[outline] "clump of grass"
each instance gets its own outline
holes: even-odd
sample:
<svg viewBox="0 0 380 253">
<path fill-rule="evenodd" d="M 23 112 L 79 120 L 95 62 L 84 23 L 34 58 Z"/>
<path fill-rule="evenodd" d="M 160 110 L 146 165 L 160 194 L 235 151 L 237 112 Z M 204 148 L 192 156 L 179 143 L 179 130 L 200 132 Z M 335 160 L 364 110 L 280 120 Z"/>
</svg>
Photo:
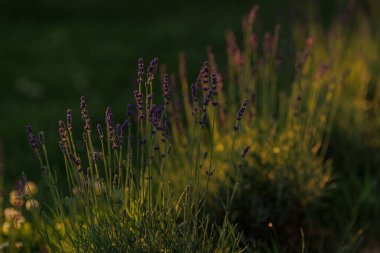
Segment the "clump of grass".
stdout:
<svg viewBox="0 0 380 253">
<path fill-rule="evenodd" d="M 134 92 L 136 107 L 135 114 L 129 113 L 121 125 L 117 123 L 110 107 L 106 111 L 104 128 L 100 123 L 94 128 L 88 111 L 86 97 L 81 97 L 80 103 L 81 115 L 84 122 L 84 129 L 81 142 L 75 136 L 73 118 L 71 109 L 67 110 L 66 121 L 59 121 L 60 146 L 64 161 L 67 183 L 63 183 L 50 166 L 42 132 L 37 139 L 30 125 L 27 129 L 30 143 L 40 163 L 44 179 L 52 196 L 52 203 L 44 213 L 34 212 L 37 228 L 51 252 L 215 252 L 240 252 L 242 248 L 240 241 L 240 234 L 230 222 L 228 211 L 220 227 L 209 219 L 207 208 L 207 197 L 208 189 L 199 187 L 200 178 L 207 177 L 207 181 L 211 180 L 213 166 L 209 166 L 206 174 L 202 174 L 202 165 L 209 152 L 212 158 L 212 148 L 203 145 L 203 140 L 213 135 L 213 128 L 205 125 L 208 110 L 214 110 L 217 83 L 213 76 L 204 75 L 204 80 L 211 78 L 212 84 L 209 88 L 202 107 L 192 118 L 192 134 L 188 149 L 189 156 L 183 160 L 184 165 L 179 168 L 186 179 L 186 185 L 183 189 L 170 179 L 169 175 L 173 169 L 167 161 L 172 156 L 174 147 L 169 123 L 170 109 L 172 105 L 172 88 L 167 74 L 162 75 L 162 96 L 163 104 L 155 104 L 156 97 L 153 93 L 154 77 L 159 61 L 155 57 L 145 71 L 143 59 L 139 59 L 137 78 L 138 88 Z M 236 184 L 229 188 L 230 201 L 227 206 L 231 207 L 236 188 Z M 68 190 L 67 195 L 63 188 L 65 184 Z M 236 171 L 235 180 L 240 174 Z"/>
</svg>

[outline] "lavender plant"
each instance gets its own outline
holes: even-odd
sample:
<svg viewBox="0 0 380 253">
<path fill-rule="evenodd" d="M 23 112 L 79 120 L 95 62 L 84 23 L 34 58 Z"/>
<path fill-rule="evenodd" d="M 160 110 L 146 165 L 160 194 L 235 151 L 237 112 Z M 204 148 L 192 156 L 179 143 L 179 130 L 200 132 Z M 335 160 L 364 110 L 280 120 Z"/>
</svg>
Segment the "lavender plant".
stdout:
<svg viewBox="0 0 380 253">
<path fill-rule="evenodd" d="M 234 197 L 237 199 L 231 210 L 224 208 L 222 212 L 228 211 L 246 231 L 247 238 L 267 238 L 275 228 L 285 239 L 288 235 L 300 237 L 299 228 L 308 208 L 319 203 L 332 186 L 332 168 L 331 161 L 326 160 L 326 154 L 341 91 L 345 76 L 343 72 L 339 75 L 331 73 L 328 65 L 320 64 L 317 68 L 313 56 L 313 39 L 309 37 L 304 48 L 297 56 L 294 65 L 294 80 L 285 87 L 281 87 L 279 72 L 281 61 L 278 55 L 278 46 L 280 26 L 275 27 L 273 34 L 267 33 L 262 37 L 263 43 L 259 43 L 260 37 L 254 30 L 258 9 L 256 5 L 243 20 L 243 34 L 242 47 L 238 47 L 238 42 L 232 32 L 226 32 L 228 63 L 227 75 L 220 74 L 212 49 L 208 48 L 208 61 L 202 65 L 197 81 L 190 86 L 187 82 L 184 56 L 180 55 L 179 72 L 181 87 L 174 87 L 174 92 L 180 92 L 184 99 L 173 103 L 178 108 L 182 107 L 184 112 L 172 109 L 171 125 L 176 126 L 173 130 L 175 159 L 169 160 L 173 167 L 181 167 L 181 160 L 176 157 L 188 157 L 187 149 L 191 141 L 188 123 L 193 115 L 198 115 L 201 126 L 209 125 L 214 130 L 210 138 L 201 138 L 203 146 L 212 145 L 212 167 L 218 168 L 212 171 L 217 179 L 210 184 L 206 178 L 200 184 L 207 187 L 218 196 L 226 196 L 223 201 L 228 204 L 230 196 L 229 185 L 235 184 L 231 166 L 239 167 L 239 163 L 233 162 L 232 156 L 240 156 L 239 151 L 250 150 L 248 154 L 240 155 L 245 160 L 240 163 L 247 169 L 242 170 L 238 189 Z M 213 103 L 216 107 L 207 107 L 211 100 L 212 94 L 216 94 Z M 246 120 L 240 121 L 242 113 L 246 113 Z M 198 94 L 203 94 L 204 100 L 199 100 Z M 242 104 L 241 97 L 249 97 Z M 231 129 L 233 124 L 233 135 L 227 134 Z M 218 83 L 216 87 L 211 86 L 213 82 Z M 214 194 L 208 194 L 212 200 Z"/>
<path fill-rule="evenodd" d="M 150 62 L 145 75 L 144 60 L 138 59 L 137 83 L 139 88 L 134 91 L 136 114 L 128 113 L 128 117 L 121 124 L 117 123 L 111 108 L 107 108 L 105 116 L 105 126 L 98 124 L 94 129 L 85 97 L 81 97 L 80 102 L 81 115 L 84 123 L 82 140 L 78 141 L 75 136 L 72 111 L 67 109 L 66 122 L 59 120 L 59 145 L 63 156 L 69 193 L 65 194 L 61 186 L 62 181 L 50 166 L 47 151 L 42 133 L 36 137 L 31 127 L 27 127 L 30 144 L 39 161 L 43 176 L 53 200 L 45 213 L 34 212 L 37 228 L 51 252 L 241 252 L 240 235 L 235 226 L 229 222 L 229 212 L 226 213 L 224 221 L 220 226 L 211 221 L 207 211 L 207 189 L 199 186 L 202 178 L 206 177 L 210 182 L 214 167 L 212 147 L 203 145 L 203 139 L 212 137 L 215 127 L 209 127 L 206 123 L 209 119 L 207 111 L 215 111 L 216 81 L 212 75 L 212 85 L 207 88 L 207 96 L 197 98 L 204 101 L 199 110 L 190 118 L 192 134 L 188 149 L 188 156 L 182 160 L 184 165 L 180 168 L 186 175 L 186 185 L 182 188 L 169 178 L 172 168 L 168 161 L 172 155 L 173 146 L 172 127 L 168 122 L 174 109 L 172 98 L 172 87 L 167 74 L 162 75 L 162 96 L 163 104 L 155 104 L 155 96 L 153 88 L 158 62 L 157 57 Z M 230 200 L 228 205 L 230 209 L 237 188 L 235 183 L 229 190 Z M 202 168 L 208 153 L 210 153 L 210 164 L 207 168 L 207 174 L 203 174 Z M 205 87 L 209 77 L 205 75 L 203 80 Z M 238 180 L 239 174 L 237 170 L 234 178 Z M 219 123 L 215 121 L 211 121 L 213 126 Z"/>
<path fill-rule="evenodd" d="M 316 68 L 316 62 L 328 62 L 328 71 L 336 74 L 344 72 L 346 76 L 344 82 L 335 91 L 339 94 L 336 102 L 338 115 L 335 119 L 329 150 L 329 155 L 335 158 L 335 164 L 336 182 L 339 186 L 331 203 L 341 208 L 338 219 L 328 217 L 323 223 L 328 224 L 337 231 L 346 231 L 335 240 L 343 248 L 354 248 L 353 252 L 358 251 L 358 247 L 367 240 L 374 240 L 372 234 L 378 234 L 377 225 L 379 221 L 377 218 L 378 206 L 373 200 L 378 194 L 378 171 L 379 165 L 378 161 L 379 147 L 379 95 L 380 86 L 378 73 L 379 63 L 377 55 L 379 51 L 379 34 L 378 23 L 379 10 L 377 1 L 367 1 L 367 5 L 371 7 L 366 11 L 356 0 L 348 4 L 342 5 L 343 12 L 337 15 L 327 34 L 316 21 L 308 20 L 306 26 L 298 24 L 295 30 L 295 40 L 299 41 L 305 32 L 313 35 L 315 39 L 313 56 L 316 60 L 311 64 L 310 68 Z M 323 233 L 319 233 L 319 238 L 326 237 Z M 337 220 L 332 225 L 329 220 Z M 351 206 L 355 206 L 355 210 L 350 210 Z M 339 196 L 346 196 L 344 199 Z"/>
</svg>

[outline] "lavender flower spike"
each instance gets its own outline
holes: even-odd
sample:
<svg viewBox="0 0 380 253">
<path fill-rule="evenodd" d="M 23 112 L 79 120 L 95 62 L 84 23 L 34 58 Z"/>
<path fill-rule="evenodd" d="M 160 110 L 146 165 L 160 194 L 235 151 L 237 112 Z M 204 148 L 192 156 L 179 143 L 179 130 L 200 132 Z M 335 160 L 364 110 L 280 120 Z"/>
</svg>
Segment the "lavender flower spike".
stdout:
<svg viewBox="0 0 380 253">
<path fill-rule="evenodd" d="M 137 79 L 137 80 L 140 85 L 143 81 L 144 67 L 144 62 L 142 58 L 139 58 L 138 60 L 138 64 Z"/>
<path fill-rule="evenodd" d="M 240 121 L 242 116 L 243 116 L 245 111 L 247 107 L 247 103 L 248 103 L 246 99 L 244 99 L 244 100 L 241 107 L 238 112 L 236 116 L 236 120 L 239 121 Z"/>
<path fill-rule="evenodd" d="M 67 122 L 67 126 L 68 130 L 71 130 L 72 128 L 72 113 L 71 109 L 67 109 L 67 115 L 66 113 Z"/>
<path fill-rule="evenodd" d="M 244 150 L 243 151 L 242 156 L 241 154 L 241 158 L 244 158 L 247 154 L 250 148 L 250 146 L 246 146 Z"/>
<path fill-rule="evenodd" d="M 31 125 L 28 125 L 27 127 L 27 131 L 29 139 L 29 142 L 33 150 L 38 154 L 39 152 L 39 146 L 36 138 L 33 132 L 33 130 Z"/>
<path fill-rule="evenodd" d="M 41 131 L 38 133 L 38 137 L 40 145 L 44 145 L 45 143 L 44 133 L 45 132 Z"/>
<path fill-rule="evenodd" d="M 171 99 L 171 91 L 172 93 L 171 88 L 169 84 L 168 77 L 167 73 L 166 75 L 165 73 L 163 76 L 163 93 L 164 99 L 166 104 L 169 104 L 169 102 Z"/>
<path fill-rule="evenodd" d="M 83 120 L 87 120 L 88 118 L 87 102 L 85 96 L 81 96 L 80 101 L 81 115 L 83 119 Z"/>
<path fill-rule="evenodd" d="M 156 72 L 158 63 L 158 58 L 154 58 L 150 63 L 150 64 L 147 71 L 147 84 L 151 83 L 152 79 L 153 80 L 155 72 Z"/>
</svg>

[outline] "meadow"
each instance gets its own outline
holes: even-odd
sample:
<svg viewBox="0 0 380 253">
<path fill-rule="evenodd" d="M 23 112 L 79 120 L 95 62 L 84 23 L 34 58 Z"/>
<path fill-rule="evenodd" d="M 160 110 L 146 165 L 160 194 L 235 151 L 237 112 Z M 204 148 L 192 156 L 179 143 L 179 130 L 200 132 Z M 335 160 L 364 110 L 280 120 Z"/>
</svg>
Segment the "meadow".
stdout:
<svg viewBox="0 0 380 253">
<path fill-rule="evenodd" d="M 380 4 L 376 1 L 243 1 L 239 4 L 230 1 L 182 4 L 178 2 L 153 3 L 148 7 L 114 0 L 107 4 L 102 1 L 54 4 L 40 0 L 35 3 L 5 1 L 1 3 L 0 22 L 3 38 L 0 43 L 1 66 L 0 139 L 0 252 L 334 252 L 379 252 L 380 177 L 380 60 Z"/>
</svg>

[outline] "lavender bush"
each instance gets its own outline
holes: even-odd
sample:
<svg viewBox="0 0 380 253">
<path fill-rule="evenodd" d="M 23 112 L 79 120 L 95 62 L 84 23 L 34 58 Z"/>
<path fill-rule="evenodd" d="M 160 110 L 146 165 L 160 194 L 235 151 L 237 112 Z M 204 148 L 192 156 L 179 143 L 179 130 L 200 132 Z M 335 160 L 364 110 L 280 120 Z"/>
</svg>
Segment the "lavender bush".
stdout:
<svg viewBox="0 0 380 253">
<path fill-rule="evenodd" d="M 171 167 L 167 160 L 172 154 L 173 145 L 168 120 L 171 103 L 171 86 L 166 73 L 162 77 L 162 88 L 163 104 L 154 104 L 153 84 L 158 62 L 157 57 L 150 62 L 145 76 L 143 59 L 138 60 L 138 88 L 134 92 L 136 107 L 136 115 L 130 114 L 121 125 L 117 123 L 110 107 L 106 111 L 104 128 L 100 123 L 94 128 L 89 115 L 86 98 L 81 96 L 80 103 L 81 115 L 84 122 L 83 139 L 79 142 L 85 147 L 82 153 L 74 135 L 71 109 L 67 109 L 66 122 L 59 121 L 59 143 L 63 156 L 67 178 L 68 194 L 64 194 L 61 181 L 50 166 L 42 132 L 36 137 L 31 126 L 27 127 L 30 143 L 39 161 L 46 182 L 53 198 L 53 203 L 48 212 L 40 213 L 34 212 L 37 228 L 50 251 L 73 252 L 209 252 L 238 252 L 242 250 L 240 243 L 240 235 L 230 222 L 227 211 L 224 221 L 220 226 L 211 221 L 206 210 L 208 189 L 199 187 L 199 181 L 206 176 L 200 171 L 208 153 L 212 153 L 208 146 L 203 146 L 200 141 L 213 133 L 213 129 L 205 126 L 208 110 L 215 110 L 216 82 L 214 75 L 203 75 L 204 80 L 211 79 L 212 84 L 206 96 L 198 98 L 205 101 L 202 107 L 193 117 L 193 136 L 189 148 L 189 157 L 181 169 L 186 178 L 186 184 L 183 190 L 170 179 Z M 228 206 L 232 206 L 232 200 L 236 190 L 236 184 L 230 187 L 229 193 L 230 199 Z M 212 159 L 207 174 L 207 181 L 211 180 Z M 246 105 L 246 101 L 238 113 L 240 121 Z M 236 171 L 235 180 L 239 178 L 239 171 Z"/>
</svg>

